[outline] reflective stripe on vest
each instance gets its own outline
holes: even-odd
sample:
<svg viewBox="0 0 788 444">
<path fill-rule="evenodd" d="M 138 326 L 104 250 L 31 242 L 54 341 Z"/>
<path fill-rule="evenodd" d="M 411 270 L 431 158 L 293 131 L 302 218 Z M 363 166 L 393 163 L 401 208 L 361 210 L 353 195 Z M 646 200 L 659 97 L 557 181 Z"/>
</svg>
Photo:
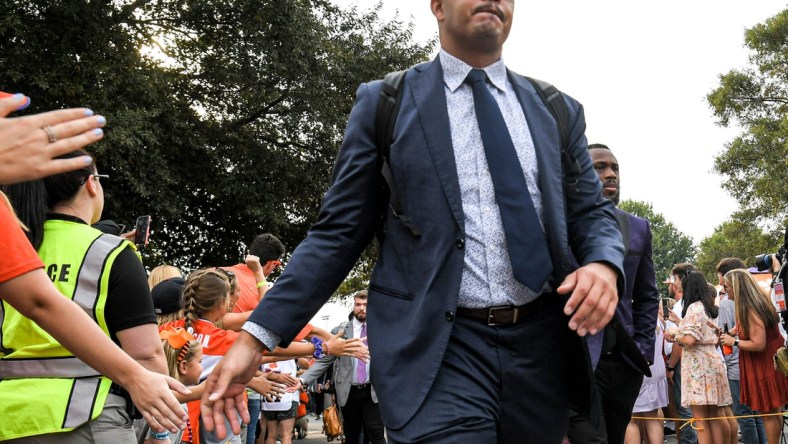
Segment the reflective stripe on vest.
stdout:
<svg viewBox="0 0 788 444">
<path fill-rule="evenodd" d="M 90 421 L 94 401 L 98 391 L 101 380 L 100 378 L 91 378 L 87 379 L 75 379 L 70 394 L 62 428 L 75 428 L 89 421 Z"/>
<path fill-rule="evenodd" d="M 112 251 L 121 246 L 124 240 L 115 236 L 103 234 L 95 239 L 90 245 L 84 257 L 79 270 L 73 296 L 73 300 L 95 321 L 95 309 L 99 296 L 101 278 L 105 270 L 106 262 Z M 99 376 L 100 374 L 77 358 L 72 357 L 57 357 L 14 359 L 0 359 L 0 378 L 33 378 L 37 377 L 74 378 Z"/>
<path fill-rule="evenodd" d="M 2 301 L 4 312 L 0 321 L 0 339 L 5 350 L 0 353 L 0 441 L 59 432 L 67 432 L 96 418 L 104 408 L 111 382 L 75 357 L 51 336 L 12 307 Z M 134 250 L 134 246 L 127 241 L 117 237 L 103 234 L 87 225 L 67 220 L 51 219 L 44 224 L 45 237 L 37 253 L 48 266 L 47 272 L 60 293 L 80 306 L 94 321 L 106 335 L 110 335 L 105 316 L 111 270 L 119 254 L 127 248 Z M 86 327 L 70 319 L 61 319 L 71 328 L 78 329 Z"/>
<path fill-rule="evenodd" d="M 62 358 L 32 359 L 20 359 L 16 360 L 8 359 L 0 360 L 0 376 L 5 379 L 22 378 L 44 378 L 48 377 L 53 378 L 75 378 L 101 376 L 98 372 L 91 367 L 75 357 L 64 357 Z"/>
<path fill-rule="evenodd" d="M 94 309 L 99 296 L 100 284 L 101 277 L 104 271 L 105 262 L 112 251 L 122 244 L 123 239 L 115 236 L 104 234 L 95 239 L 86 253 L 78 273 L 78 277 L 72 300 L 83 308 L 90 317 L 95 321 L 95 314 Z"/>
</svg>

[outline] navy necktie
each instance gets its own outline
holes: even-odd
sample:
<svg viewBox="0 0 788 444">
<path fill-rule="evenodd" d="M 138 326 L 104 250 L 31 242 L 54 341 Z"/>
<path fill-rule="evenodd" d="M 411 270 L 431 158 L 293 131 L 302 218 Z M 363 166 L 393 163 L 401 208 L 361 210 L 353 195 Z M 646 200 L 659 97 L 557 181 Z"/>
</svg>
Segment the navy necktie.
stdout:
<svg viewBox="0 0 788 444">
<path fill-rule="evenodd" d="M 529 192 L 527 183 L 504 119 L 495 99 L 486 85 L 487 74 L 482 70 L 472 69 L 465 80 L 472 86 L 476 115 L 494 189 L 501 216 L 514 276 L 520 282 L 530 289 L 539 294 L 552 271 L 552 262 L 543 232 Z"/>
</svg>

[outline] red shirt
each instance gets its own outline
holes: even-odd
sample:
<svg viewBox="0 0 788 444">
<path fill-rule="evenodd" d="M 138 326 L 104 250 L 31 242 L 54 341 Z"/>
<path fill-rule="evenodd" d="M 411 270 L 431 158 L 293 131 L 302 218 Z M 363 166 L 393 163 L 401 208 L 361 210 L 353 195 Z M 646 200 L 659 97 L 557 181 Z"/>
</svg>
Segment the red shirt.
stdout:
<svg viewBox="0 0 788 444">
<path fill-rule="evenodd" d="M 0 282 L 4 282 L 29 272 L 36 269 L 45 267 L 43 263 L 25 235 L 7 203 L 0 197 Z"/>
<path fill-rule="evenodd" d="M 220 267 L 235 274 L 238 288 L 240 289 L 240 296 L 234 307 L 233 311 L 239 313 L 254 310 L 259 303 L 256 277 L 246 264 L 238 264 L 231 267 Z"/>
</svg>

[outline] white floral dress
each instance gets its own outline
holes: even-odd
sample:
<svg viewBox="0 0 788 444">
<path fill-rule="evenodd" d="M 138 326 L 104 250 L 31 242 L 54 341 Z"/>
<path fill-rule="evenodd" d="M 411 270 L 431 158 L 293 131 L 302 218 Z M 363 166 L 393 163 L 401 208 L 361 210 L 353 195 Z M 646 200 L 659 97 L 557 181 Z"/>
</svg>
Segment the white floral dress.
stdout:
<svg viewBox="0 0 788 444">
<path fill-rule="evenodd" d="M 681 360 L 681 404 L 685 407 L 692 405 L 703 405 L 726 406 L 732 403 L 731 393 L 728 382 L 725 364 L 716 348 L 718 340 L 716 333 L 705 323 L 711 320 L 707 315 L 701 302 L 695 302 L 688 307 L 686 314 L 679 326 L 679 331 L 685 335 L 692 336 L 696 341 L 695 345 L 684 348 Z"/>
</svg>

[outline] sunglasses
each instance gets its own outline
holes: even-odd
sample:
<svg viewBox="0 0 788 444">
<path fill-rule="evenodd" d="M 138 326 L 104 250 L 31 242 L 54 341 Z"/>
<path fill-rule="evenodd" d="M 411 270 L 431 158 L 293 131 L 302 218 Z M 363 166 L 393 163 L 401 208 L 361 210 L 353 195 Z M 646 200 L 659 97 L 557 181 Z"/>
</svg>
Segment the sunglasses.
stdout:
<svg viewBox="0 0 788 444">
<path fill-rule="evenodd" d="M 86 183 L 88 179 L 92 177 L 101 179 L 99 178 L 109 179 L 109 175 L 96 173 L 91 173 L 83 179 L 80 183 L 80 185 L 84 185 Z"/>
<path fill-rule="evenodd" d="M 219 267 L 215 267 L 214 270 L 222 273 L 227 277 L 230 282 L 234 281 L 236 278 L 235 274 L 232 272 Z"/>
</svg>

